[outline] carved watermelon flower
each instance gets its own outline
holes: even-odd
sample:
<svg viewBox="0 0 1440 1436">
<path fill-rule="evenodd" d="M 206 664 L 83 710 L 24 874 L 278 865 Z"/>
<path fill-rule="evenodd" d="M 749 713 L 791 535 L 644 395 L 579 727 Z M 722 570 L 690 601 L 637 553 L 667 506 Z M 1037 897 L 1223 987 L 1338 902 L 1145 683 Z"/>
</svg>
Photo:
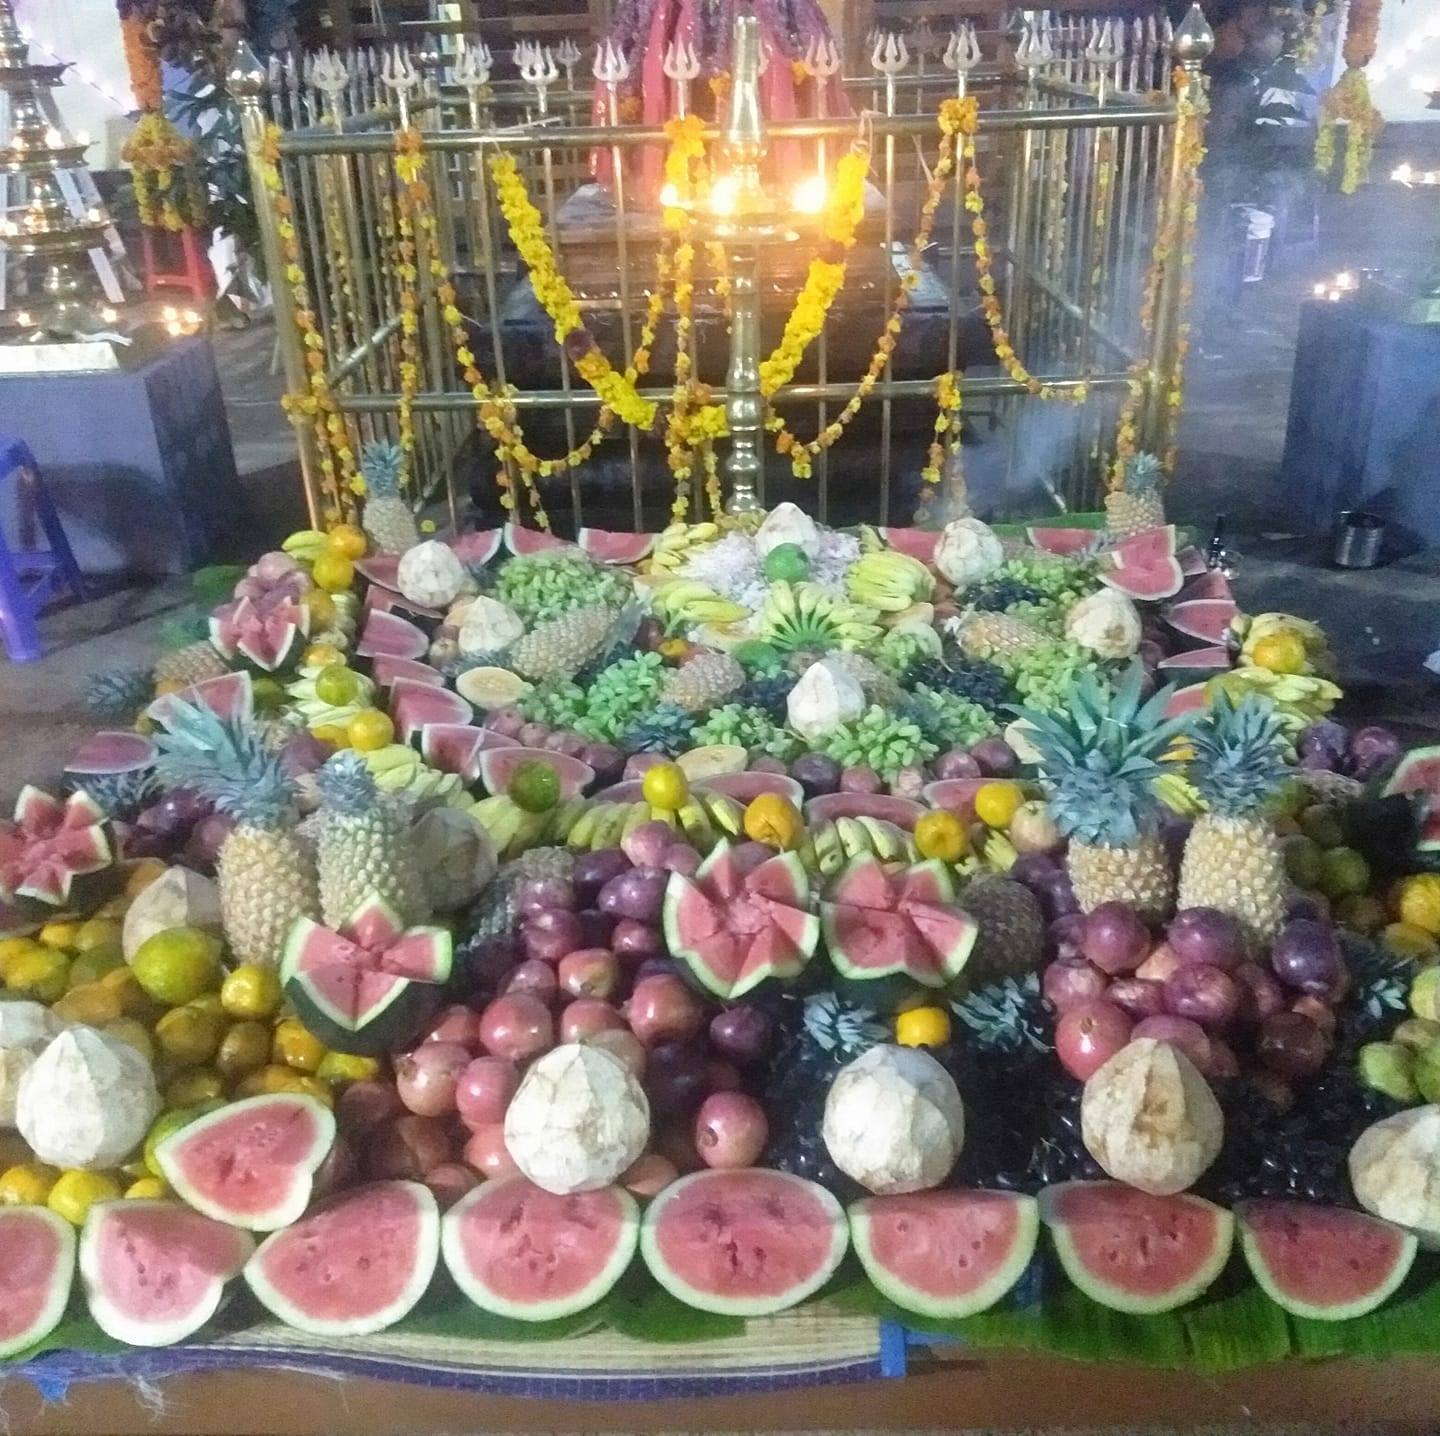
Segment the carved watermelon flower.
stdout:
<svg viewBox="0 0 1440 1436">
<path fill-rule="evenodd" d="M 309 610 L 289 596 L 279 593 L 258 601 L 249 597 L 219 606 L 210 618 L 210 641 L 227 662 L 238 658 L 265 672 L 271 672 L 284 667 L 303 647 L 309 628 Z"/>
<path fill-rule="evenodd" d="M 22 909 L 30 902 L 60 908 L 69 902 L 75 879 L 110 868 L 115 856 L 103 826 L 108 818 L 104 810 L 82 790 L 62 800 L 31 785 L 21 790 L 11 823 L 0 823 L 0 902 Z"/>
</svg>

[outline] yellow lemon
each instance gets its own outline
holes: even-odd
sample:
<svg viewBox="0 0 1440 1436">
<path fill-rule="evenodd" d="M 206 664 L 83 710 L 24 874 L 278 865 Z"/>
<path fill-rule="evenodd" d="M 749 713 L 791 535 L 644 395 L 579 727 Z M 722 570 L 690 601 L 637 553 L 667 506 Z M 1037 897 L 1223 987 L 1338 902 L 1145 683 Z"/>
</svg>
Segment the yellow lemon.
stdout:
<svg viewBox="0 0 1440 1436">
<path fill-rule="evenodd" d="M 380 1075 L 381 1065 L 377 1058 L 331 1051 L 324 1056 L 315 1075 L 326 1082 L 336 1083 L 374 1080 Z"/>
<path fill-rule="evenodd" d="M 1406 877 L 1399 885 L 1396 906 L 1396 915 L 1400 921 L 1436 936 L 1440 936 L 1440 874 L 1427 873 Z"/>
<path fill-rule="evenodd" d="M 36 943 L 27 950 L 9 959 L 5 969 L 5 984 L 8 991 L 22 998 L 29 998 L 46 1004 L 55 1002 L 67 989 L 70 962 L 68 956 L 61 950 Z"/>
<path fill-rule="evenodd" d="M 290 1018 L 279 1023 L 275 1029 L 272 1044 L 272 1061 L 299 1072 L 312 1073 L 317 1071 L 326 1054 L 326 1048 L 298 1019 Z"/>
<path fill-rule="evenodd" d="M 282 989 L 278 974 L 272 969 L 248 962 L 233 969 L 226 977 L 220 989 L 220 1005 L 227 1016 L 242 1019 L 262 1019 L 272 1017 L 279 1008 L 282 997 Z"/>
<path fill-rule="evenodd" d="M 15 1164 L 0 1173 L 0 1205 L 44 1205 L 59 1175 L 59 1170 L 37 1160 Z"/>
<path fill-rule="evenodd" d="M 56 1180 L 47 1198 L 48 1207 L 76 1227 L 82 1226 L 90 1209 L 95 1203 L 117 1199 L 122 1196 L 122 1189 L 112 1177 L 103 1173 L 73 1169 L 62 1172 Z"/>
<path fill-rule="evenodd" d="M 64 951 L 73 949 L 81 924 L 73 920 L 57 920 L 45 924 L 38 933 L 38 941 L 45 946 Z"/>
<path fill-rule="evenodd" d="M 968 853 L 970 846 L 968 830 L 957 815 L 947 810 L 938 810 L 926 814 L 917 821 L 914 834 L 917 852 L 924 859 L 938 859 L 947 863 L 956 863 Z"/>
<path fill-rule="evenodd" d="M 776 794 L 760 794 L 747 805 L 743 819 L 744 833 L 753 841 L 763 843 L 782 851 L 796 848 L 802 842 L 805 832 L 805 824 L 794 804 L 784 797 Z"/>
<path fill-rule="evenodd" d="M 683 770 L 674 762 L 660 762 L 652 765 L 645 771 L 642 781 L 642 794 L 646 802 L 657 808 L 668 811 L 678 811 L 689 799 L 689 786 Z"/>
<path fill-rule="evenodd" d="M 977 818 L 988 827 L 997 830 L 1005 830 L 1024 801 L 1024 791 L 1018 783 L 1002 780 L 985 783 L 976 793 L 974 803 Z"/>
<path fill-rule="evenodd" d="M 1280 628 L 1256 640 L 1249 650 L 1249 657 L 1254 665 L 1277 674 L 1294 675 L 1303 673 L 1308 665 L 1308 656 L 1303 638 L 1292 630 Z"/>
<path fill-rule="evenodd" d="M 322 668 L 344 663 L 345 656 L 340 649 L 329 643 L 315 643 L 306 648 L 302 657 L 302 665 L 307 668 L 312 667 Z M 326 594 L 327 601 L 333 602 Z"/>
<path fill-rule="evenodd" d="M 124 1198 L 132 1200 L 159 1200 L 170 1196 L 170 1188 L 164 1180 L 157 1176 L 147 1176 L 136 1179 L 123 1191 Z"/>
<path fill-rule="evenodd" d="M 179 1007 L 216 988 L 221 980 L 220 941 L 212 934 L 199 928 L 177 927 L 158 932 L 144 942 L 135 954 L 131 966 L 137 980 L 149 998 L 168 1006 Z"/>
<path fill-rule="evenodd" d="M 329 530 L 327 537 L 327 545 L 330 552 L 351 560 L 363 557 L 367 551 L 368 541 L 362 530 L 351 524 L 340 524 Z"/>
<path fill-rule="evenodd" d="M 348 745 L 360 752 L 376 751 L 389 745 L 394 740 L 395 732 L 394 724 L 389 715 L 379 709 L 369 708 L 358 712 L 344 728 Z"/>
<path fill-rule="evenodd" d="M 315 560 L 312 570 L 312 579 L 318 588 L 332 594 L 349 590 L 354 582 L 354 566 L 352 560 L 338 553 L 328 552 L 322 554 Z"/>
<path fill-rule="evenodd" d="M 1410 959 L 1422 964 L 1428 964 L 1440 959 L 1440 943 L 1435 935 L 1415 925 L 1403 922 L 1394 922 L 1382 929 L 1380 937 L 1383 946 L 1398 956 Z"/>
<path fill-rule="evenodd" d="M 40 946 L 34 939 L 27 937 L 13 937 L 0 940 L 0 981 L 8 981 L 9 965 L 14 961 L 31 953 Z"/>
<path fill-rule="evenodd" d="M 951 1033 L 951 1024 L 949 1016 L 945 1010 L 937 1006 L 920 1006 L 898 1014 L 895 1025 L 896 1040 L 900 1045 L 914 1047 L 938 1047 L 948 1041 Z"/>
</svg>

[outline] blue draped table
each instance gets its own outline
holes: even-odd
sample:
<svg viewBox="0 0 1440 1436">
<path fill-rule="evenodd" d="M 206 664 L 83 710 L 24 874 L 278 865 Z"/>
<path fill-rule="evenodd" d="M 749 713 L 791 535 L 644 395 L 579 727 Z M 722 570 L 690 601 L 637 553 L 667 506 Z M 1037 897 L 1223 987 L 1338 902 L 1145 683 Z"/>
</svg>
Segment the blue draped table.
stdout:
<svg viewBox="0 0 1440 1436">
<path fill-rule="evenodd" d="M 1282 471 L 1286 509 L 1306 532 L 1329 533 L 1344 508 L 1364 508 L 1381 514 L 1403 538 L 1440 545 L 1440 325 L 1407 324 L 1367 309 L 1357 300 L 1339 302 L 1311 301 L 1302 307 Z"/>
<path fill-rule="evenodd" d="M 153 575 L 186 572 L 211 560 L 217 540 L 235 524 L 239 480 L 213 350 L 207 338 L 195 337 L 171 342 L 159 357 L 133 370 L 68 374 L 0 376 L 0 430 L 24 439 L 32 449 L 82 570 L 89 575 L 123 573 Z M 20 516 L 7 511 L 0 518 L 12 534 L 19 533 Z"/>
</svg>

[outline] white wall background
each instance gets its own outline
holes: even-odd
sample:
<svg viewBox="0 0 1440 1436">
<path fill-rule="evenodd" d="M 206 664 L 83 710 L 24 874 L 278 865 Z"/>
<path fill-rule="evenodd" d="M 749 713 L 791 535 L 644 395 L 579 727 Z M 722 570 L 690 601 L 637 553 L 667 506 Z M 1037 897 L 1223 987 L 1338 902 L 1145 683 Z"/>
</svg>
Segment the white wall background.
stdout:
<svg viewBox="0 0 1440 1436">
<path fill-rule="evenodd" d="M 93 169 L 119 167 L 119 148 L 129 127 L 126 116 L 134 107 L 121 43 L 119 21 L 114 0 L 17 0 L 18 25 L 32 43 L 32 60 L 50 64 L 59 59 L 71 62 L 64 85 L 54 92 L 54 98 L 65 126 L 72 132 L 87 131 L 94 144 L 87 158 Z"/>
<path fill-rule="evenodd" d="M 1369 68 L 1372 97 L 1387 121 L 1440 121 L 1440 111 L 1426 109 L 1429 95 L 1416 87 L 1416 81 L 1427 81 L 1429 89 L 1440 89 L 1440 0 L 1386 0 L 1376 57 Z"/>
</svg>

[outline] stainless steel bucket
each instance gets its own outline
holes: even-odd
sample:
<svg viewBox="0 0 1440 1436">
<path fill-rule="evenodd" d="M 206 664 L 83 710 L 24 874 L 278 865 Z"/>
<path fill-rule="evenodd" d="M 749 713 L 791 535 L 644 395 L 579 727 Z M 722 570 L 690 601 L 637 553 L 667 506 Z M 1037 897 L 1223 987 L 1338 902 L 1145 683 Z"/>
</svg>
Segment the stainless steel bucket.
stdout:
<svg viewBox="0 0 1440 1436">
<path fill-rule="evenodd" d="M 1368 569 L 1378 565 L 1385 534 L 1385 522 L 1379 515 L 1363 510 L 1346 510 L 1341 513 L 1335 537 L 1333 561 L 1336 566 L 1351 569 Z"/>
</svg>

